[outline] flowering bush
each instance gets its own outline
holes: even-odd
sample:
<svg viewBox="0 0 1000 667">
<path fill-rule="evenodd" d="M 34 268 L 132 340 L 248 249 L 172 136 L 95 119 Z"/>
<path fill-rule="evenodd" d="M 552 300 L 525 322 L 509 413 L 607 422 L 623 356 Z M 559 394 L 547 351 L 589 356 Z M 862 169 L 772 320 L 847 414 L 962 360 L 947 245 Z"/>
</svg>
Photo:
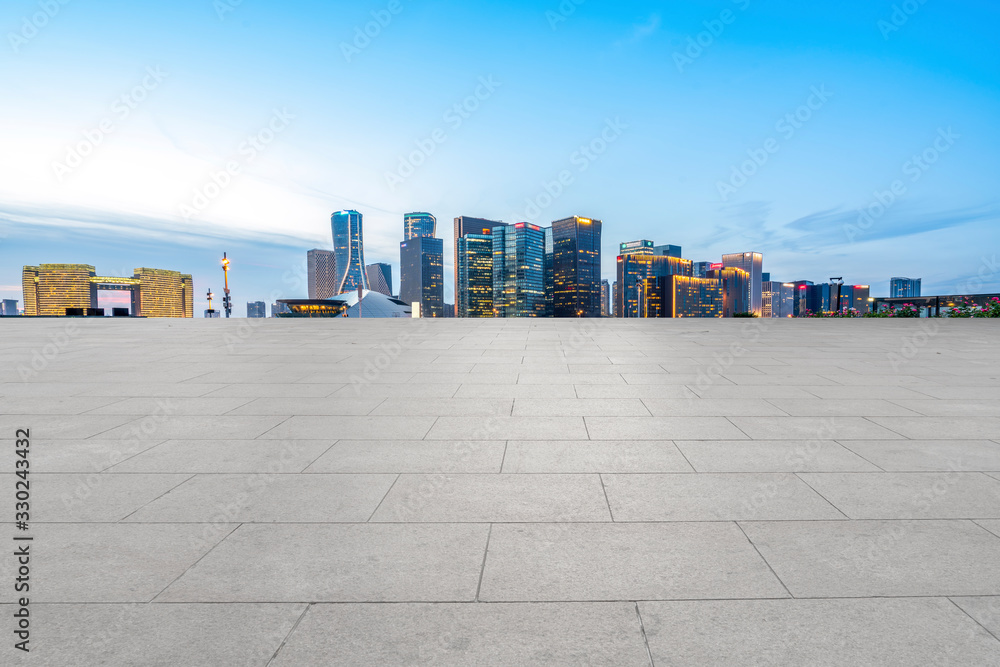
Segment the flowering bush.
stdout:
<svg viewBox="0 0 1000 667">
<path fill-rule="evenodd" d="M 1000 317 L 1000 298 L 994 297 L 988 302 L 985 308 L 980 306 L 967 297 L 962 297 L 962 303 L 945 311 L 946 316 L 954 318 L 991 318 Z"/>
<path fill-rule="evenodd" d="M 865 317 L 878 318 L 918 318 L 922 315 L 919 307 L 913 304 L 904 304 L 898 307 L 890 304 L 888 308 L 881 309 L 877 311 L 866 314 Z"/>
<path fill-rule="evenodd" d="M 862 317 L 862 314 L 857 309 L 851 308 L 845 308 L 836 312 L 816 312 L 808 311 L 805 317 L 812 318 L 853 318 Z"/>
</svg>

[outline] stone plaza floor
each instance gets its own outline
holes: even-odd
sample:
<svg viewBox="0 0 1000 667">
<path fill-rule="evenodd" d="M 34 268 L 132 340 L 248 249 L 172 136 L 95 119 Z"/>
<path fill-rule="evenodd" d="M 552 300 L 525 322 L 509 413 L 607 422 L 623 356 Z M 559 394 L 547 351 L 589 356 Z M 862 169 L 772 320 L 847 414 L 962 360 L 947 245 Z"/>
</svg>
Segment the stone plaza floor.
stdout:
<svg viewBox="0 0 1000 667">
<path fill-rule="evenodd" d="M 0 320 L 0 414 L 5 537 L 0 573 L 5 623 L 2 665 L 689 665 L 1000 664 L 1000 328 L 990 320 L 19 320 Z M 30 555 L 30 655 L 15 650 L 15 546 L 29 543 Z M 15 524 L 16 429 L 30 429 L 30 522 L 26 532 Z"/>
</svg>

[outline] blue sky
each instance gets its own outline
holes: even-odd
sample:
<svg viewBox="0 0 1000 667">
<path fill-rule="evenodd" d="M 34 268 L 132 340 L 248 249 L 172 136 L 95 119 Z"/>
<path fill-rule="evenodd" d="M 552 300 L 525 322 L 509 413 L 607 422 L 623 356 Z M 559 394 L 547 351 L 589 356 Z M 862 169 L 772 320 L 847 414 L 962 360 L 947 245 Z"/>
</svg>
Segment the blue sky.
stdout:
<svg viewBox="0 0 1000 667">
<path fill-rule="evenodd" d="M 718 0 L 681 3 L 585 0 L 471 3 L 389 0 L 344 3 L 187 0 L 154 4 L 89 0 L 7 0 L 0 9 L 0 116 L 0 297 L 20 299 L 21 265 L 66 262 L 94 264 L 100 274 L 130 273 L 134 267 L 151 266 L 194 273 L 197 293 L 222 289 L 218 257 L 230 253 L 237 315 L 246 301 L 305 296 L 302 266 L 307 249 L 331 246 L 329 215 L 353 207 L 365 214 L 366 260 L 398 264 L 403 212 L 428 211 L 438 216 L 451 301 L 451 221 L 457 214 L 542 224 L 574 214 L 603 219 L 603 274 L 613 281 L 617 243 L 641 238 L 681 245 L 688 259 L 717 262 L 723 252 L 760 250 L 774 279 L 822 281 L 836 275 L 885 295 L 891 275 L 923 277 L 925 293 L 951 293 L 975 279 L 976 291 L 999 291 L 1000 199 L 996 186 L 1000 156 L 1000 7 L 994 2 L 863 2 L 817 3 Z"/>
</svg>

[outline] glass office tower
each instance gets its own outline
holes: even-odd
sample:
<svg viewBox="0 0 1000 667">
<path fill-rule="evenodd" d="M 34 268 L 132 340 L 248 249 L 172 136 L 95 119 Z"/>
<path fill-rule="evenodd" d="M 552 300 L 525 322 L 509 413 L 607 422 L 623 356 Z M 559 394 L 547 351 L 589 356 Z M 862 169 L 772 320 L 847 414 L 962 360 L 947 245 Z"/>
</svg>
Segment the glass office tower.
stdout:
<svg viewBox="0 0 1000 667">
<path fill-rule="evenodd" d="M 400 244 L 401 277 L 399 299 L 409 305 L 420 303 L 421 317 L 432 317 L 439 318 L 444 316 L 443 240 L 430 237 L 417 237 Z"/>
<path fill-rule="evenodd" d="M 611 286 L 608 280 L 605 279 L 601 281 L 601 317 L 611 317 Z"/>
<path fill-rule="evenodd" d="M 421 237 L 432 237 L 436 236 L 436 218 L 428 213 L 416 212 L 404 214 L 404 240 L 409 240 Z"/>
<path fill-rule="evenodd" d="M 330 299 L 337 295 L 338 280 L 335 253 L 331 251 L 319 249 L 314 249 L 307 252 L 307 268 L 308 298 L 314 300 Z"/>
<path fill-rule="evenodd" d="M 363 218 L 361 213 L 353 210 L 336 212 L 331 216 L 331 221 L 336 267 L 335 296 L 362 288 L 366 290 L 370 289 L 366 275 L 363 242 Z"/>
<path fill-rule="evenodd" d="M 544 267 L 545 263 L 545 231 L 539 226 L 523 222 L 510 225 L 495 226 L 492 230 L 493 264 L 493 307 L 495 317 L 544 317 L 546 312 Z"/>
<path fill-rule="evenodd" d="M 721 281 L 721 285 L 723 293 L 723 317 L 733 317 L 738 313 L 745 313 L 749 311 L 749 286 L 751 282 L 750 275 L 746 270 L 736 268 L 711 269 L 707 274 L 708 278 Z"/>
<path fill-rule="evenodd" d="M 493 317 L 493 257 L 492 236 L 487 234 L 467 234 L 458 239 L 457 270 L 459 290 L 457 292 L 456 317 L 486 318 Z"/>
<path fill-rule="evenodd" d="M 728 268 L 735 268 L 745 270 L 749 275 L 748 291 L 747 293 L 748 311 L 760 317 L 762 313 L 762 291 L 763 273 L 762 269 L 763 257 L 761 253 L 755 252 L 745 252 L 723 255 L 723 267 Z"/>
<path fill-rule="evenodd" d="M 921 289 L 922 279 L 913 279 L 902 277 L 895 277 L 890 279 L 890 298 L 921 297 Z"/>
<path fill-rule="evenodd" d="M 491 236 L 493 226 L 498 226 L 505 223 L 496 221 L 465 216 L 461 216 L 454 219 L 454 267 L 456 311 L 458 311 L 458 305 L 463 298 L 462 287 L 458 272 L 459 260 L 459 239 L 471 234 L 483 236 Z M 459 318 L 464 316 L 456 313 Z"/>
<path fill-rule="evenodd" d="M 724 300 L 721 280 L 677 275 L 644 279 L 642 289 L 644 295 L 642 317 L 657 318 L 709 317 L 718 318 L 723 316 Z"/>
<path fill-rule="evenodd" d="M 575 216 L 552 222 L 553 250 L 553 317 L 600 317 L 601 245 L 602 221 Z"/>
<path fill-rule="evenodd" d="M 392 274 L 391 265 L 384 263 L 377 263 L 366 266 L 366 272 L 371 290 L 382 294 L 386 296 L 392 296 Z"/>
<path fill-rule="evenodd" d="M 641 317 L 643 310 L 642 301 L 644 296 L 643 283 L 646 279 L 673 275 L 692 276 L 693 263 L 689 260 L 663 255 L 655 255 L 642 253 L 619 256 L 617 262 L 618 292 L 616 296 L 615 317 L 634 318 Z"/>
</svg>

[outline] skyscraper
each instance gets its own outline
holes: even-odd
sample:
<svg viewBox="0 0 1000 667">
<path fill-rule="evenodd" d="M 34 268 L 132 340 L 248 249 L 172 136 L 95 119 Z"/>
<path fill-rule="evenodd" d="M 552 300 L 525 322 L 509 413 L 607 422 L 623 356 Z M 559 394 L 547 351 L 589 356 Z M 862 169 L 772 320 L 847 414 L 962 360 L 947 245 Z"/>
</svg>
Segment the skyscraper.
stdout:
<svg viewBox="0 0 1000 667">
<path fill-rule="evenodd" d="M 642 316 L 649 318 L 663 317 L 670 318 L 695 317 L 723 317 L 724 301 L 722 283 L 718 279 L 698 278 L 674 274 L 666 276 L 648 278 L 643 281 L 642 291 L 644 295 Z"/>
<path fill-rule="evenodd" d="M 553 316 L 558 317 L 600 317 L 601 241 L 602 221 L 575 216 L 552 222 L 553 250 Z"/>
<path fill-rule="evenodd" d="M 610 317 L 611 313 L 611 287 L 608 280 L 605 279 L 601 281 L 601 317 Z"/>
<path fill-rule="evenodd" d="M 267 317 L 266 303 L 262 301 L 256 302 L 247 302 L 247 318 L 252 319 L 261 319 Z"/>
<path fill-rule="evenodd" d="M 760 317 L 762 313 L 762 272 L 763 257 L 761 253 L 754 252 L 723 254 L 723 264 L 725 268 L 737 268 L 746 271 L 749 275 L 747 297 L 748 311 Z"/>
<path fill-rule="evenodd" d="M 336 268 L 336 257 L 333 251 L 314 249 L 307 252 L 307 267 L 308 297 L 313 300 L 330 299 L 337 295 L 338 276 Z"/>
<path fill-rule="evenodd" d="M 429 213 L 416 212 L 404 214 L 404 240 L 409 240 L 421 237 L 436 237 L 436 218 Z"/>
<path fill-rule="evenodd" d="M 19 316 L 18 307 L 18 301 L 11 299 L 4 299 L 2 303 L 2 316 L 8 317 L 13 316 Z"/>
<path fill-rule="evenodd" d="M 737 268 L 722 268 L 709 271 L 706 277 L 721 281 L 723 296 L 723 317 L 732 318 L 735 314 L 749 312 L 749 293 L 750 275 L 747 271 Z"/>
<path fill-rule="evenodd" d="M 655 254 L 654 249 L 654 242 L 650 240 L 639 240 L 620 244 L 620 255 L 635 254 L 651 255 Z"/>
<path fill-rule="evenodd" d="M 497 226 L 492 229 L 493 257 L 493 304 L 495 317 L 544 317 L 546 311 L 544 270 L 545 232 L 541 227 L 525 222 Z"/>
<path fill-rule="evenodd" d="M 443 317 L 444 293 L 443 254 L 443 240 L 431 237 L 422 236 L 400 243 L 400 257 L 401 273 L 399 299 L 409 305 L 419 302 L 421 318 Z"/>
<path fill-rule="evenodd" d="M 353 210 L 335 212 L 331 218 L 335 257 L 336 275 L 334 296 L 361 288 L 370 289 L 366 276 L 363 241 L 363 215 Z"/>
<path fill-rule="evenodd" d="M 377 263 L 366 266 L 366 273 L 371 290 L 378 292 L 387 296 L 392 296 L 392 276 L 391 265 L 384 263 Z"/>
<path fill-rule="evenodd" d="M 617 309 L 617 305 L 615 305 L 619 303 L 619 283 L 616 281 L 612 283 L 611 295 L 612 301 L 611 310 L 609 316 L 614 317 L 618 317 L 620 316 Z"/>
<path fill-rule="evenodd" d="M 460 310 L 459 305 L 462 299 L 458 268 L 459 264 L 459 239 L 469 234 L 483 235 L 487 236 L 491 235 L 493 227 L 504 224 L 500 222 L 466 216 L 461 216 L 454 219 L 454 266 L 456 311 Z M 458 313 L 458 317 L 466 316 Z"/>
<path fill-rule="evenodd" d="M 664 255 L 640 253 L 619 256 L 617 262 L 618 291 L 615 306 L 615 317 L 632 318 L 641 317 L 644 281 L 649 278 L 679 275 L 692 277 L 692 261 Z"/>
<path fill-rule="evenodd" d="M 794 316 L 797 286 L 791 283 L 782 283 L 774 281 L 763 281 L 762 286 L 762 318 L 785 318 Z"/>
<path fill-rule="evenodd" d="M 693 269 L 692 273 L 693 277 L 703 278 L 706 277 L 708 271 L 712 269 L 712 262 L 693 262 Z"/>
<path fill-rule="evenodd" d="M 921 287 L 922 279 L 913 279 L 901 277 L 895 277 L 890 279 L 890 298 L 921 297 Z"/>
<path fill-rule="evenodd" d="M 653 250 L 653 254 L 656 255 L 666 256 L 678 258 L 682 258 L 682 247 L 673 245 L 663 245 L 659 246 L 654 246 Z"/>
<path fill-rule="evenodd" d="M 457 266 L 458 288 L 456 292 L 457 303 L 455 305 L 457 317 L 489 318 L 493 316 L 493 243 L 491 234 L 470 234 L 457 238 Z"/>
</svg>

